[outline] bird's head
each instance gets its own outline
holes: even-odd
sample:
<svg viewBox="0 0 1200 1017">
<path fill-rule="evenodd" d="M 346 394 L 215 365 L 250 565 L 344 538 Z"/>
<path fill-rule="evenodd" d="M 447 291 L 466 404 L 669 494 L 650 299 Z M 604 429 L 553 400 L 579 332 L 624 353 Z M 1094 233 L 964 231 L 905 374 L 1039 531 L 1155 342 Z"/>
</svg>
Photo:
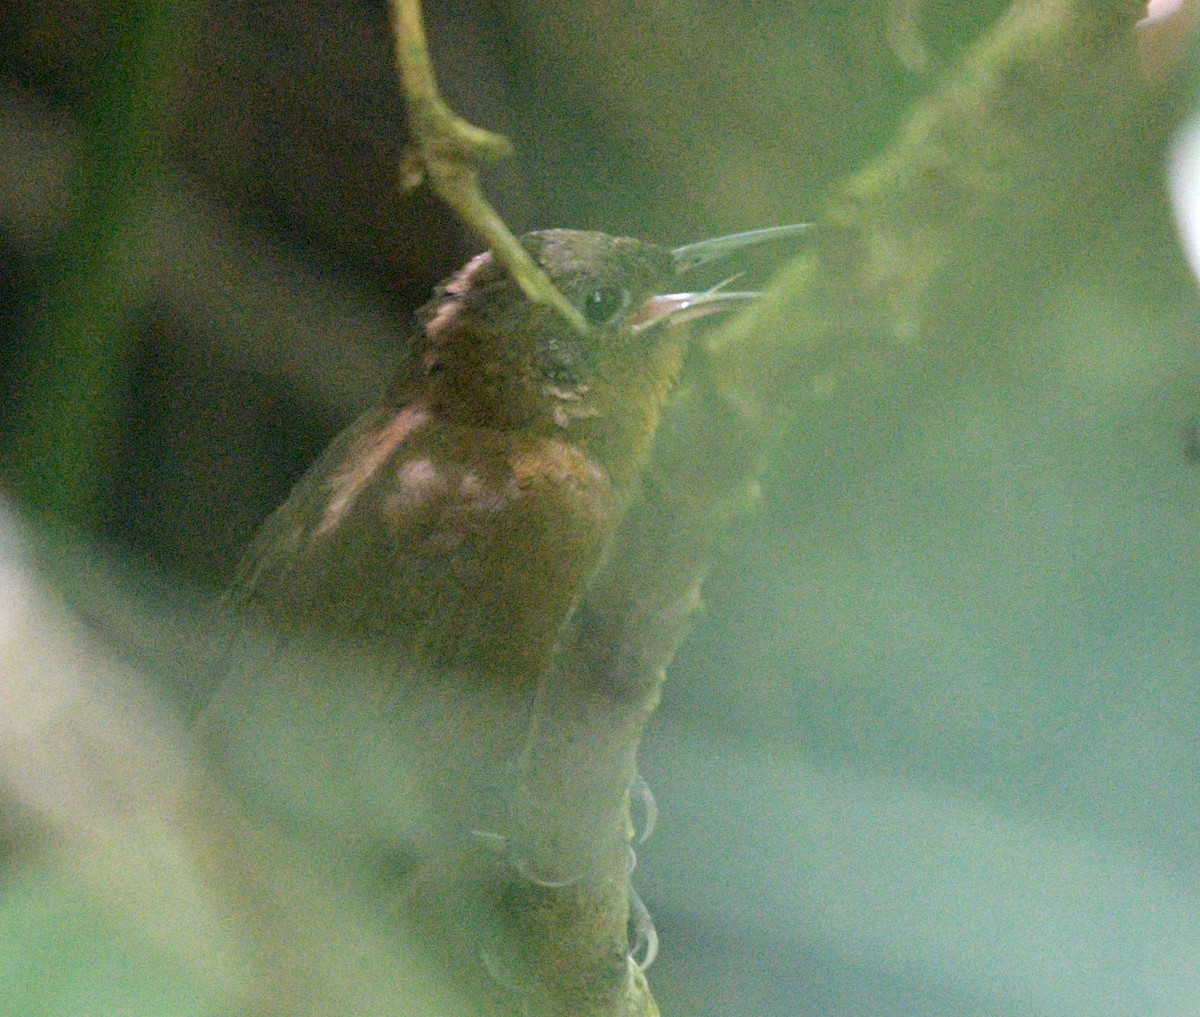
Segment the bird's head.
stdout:
<svg viewBox="0 0 1200 1017">
<path fill-rule="evenodd" d="M 550 306 L 533 303 L 489 253 L 480 254 L 440 287 L 419 314 L 420 329 L 406 395 L 420 394 L 438 417 L 489 428 L 531 430 L 583 446 L 611 470 L 622 460 L 638 460 L 645 452 L 662 406 L 681 368 L 686 322 L 745 303 L 756 295 L 719 290 L 695 293 L 672 292 L 675 277 L 701 263 L 775 234 L 800 232 L 801 227 L 783 227 L 671 249 L 633 239 L 575 230 L 550 230 L 527 234 L 521 241 L 561 293 L 578 308 L 588 328 L 581 332 Z"/>
</svg>

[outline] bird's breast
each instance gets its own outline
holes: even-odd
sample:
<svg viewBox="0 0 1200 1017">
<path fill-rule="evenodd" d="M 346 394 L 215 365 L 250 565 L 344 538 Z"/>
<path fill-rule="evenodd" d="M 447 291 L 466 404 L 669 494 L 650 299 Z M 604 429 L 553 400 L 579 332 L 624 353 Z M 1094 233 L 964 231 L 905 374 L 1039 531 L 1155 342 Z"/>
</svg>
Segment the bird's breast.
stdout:
<svg viewBox="0 0 1200 1017">
<path fill-rule="evenodd" d="M 265 529 L 248 568 L 249 596 L 274 622 L 380 653 L 409 669 L 414 666 L 517 685 L 536 683 L 572 605 L 604 553 L 620 511 L 609 474 L 578 447 L 554 438 L 446 423 L 419 406 L 366 417 L 335 442 Z"/>
<path fill-rule="evenodd" d="M 582 452 L 565 443 L 544 439 L 521 440 L 519 436 L 476 434 L 442 448 L 397 457 L 390 486 L 380 506 L 383 526 L 394 545 L 391 561 L 397 581 L 392 591 L 402 612 L 411 615 L 418 650 L 441 666 L 461 668 L 523 686 L 539 678 L 571 607 L 600 560 L 616 522 L 618 507 L 608 475 Z"/>
</svg>

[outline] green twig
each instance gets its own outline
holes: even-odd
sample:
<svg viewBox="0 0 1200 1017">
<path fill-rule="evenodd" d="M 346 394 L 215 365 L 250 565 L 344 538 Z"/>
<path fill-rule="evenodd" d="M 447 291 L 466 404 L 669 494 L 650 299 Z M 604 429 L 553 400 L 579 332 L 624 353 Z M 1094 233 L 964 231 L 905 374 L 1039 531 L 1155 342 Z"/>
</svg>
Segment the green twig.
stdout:
<svg viewBox="0 0 1200 1017">
<path fill-rule="evenodd" d="M 512 153 L 511 143 L 504 137 L 472 125 L 455 114 L 443 100 L 437 88 L 423 27 L 419 0 L 392 0 L 391 6 L 395 38 L 397 67 L 408 104 L 414 145 L 401 173 L 405 185 L 412 186 L 424 179 L 482 239 L 531 300 L 551 306 L 582 333 L 588 330 L 580 311 L 557 290 L 487 201 L 478 183 L 478 164 L 495 162 Z"/>
</svg>

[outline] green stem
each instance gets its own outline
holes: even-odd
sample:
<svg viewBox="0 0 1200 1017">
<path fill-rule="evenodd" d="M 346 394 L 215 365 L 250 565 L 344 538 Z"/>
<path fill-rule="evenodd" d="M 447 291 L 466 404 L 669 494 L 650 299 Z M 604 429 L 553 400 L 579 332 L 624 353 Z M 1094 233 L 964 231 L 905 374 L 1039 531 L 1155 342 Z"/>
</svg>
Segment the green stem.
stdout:
<svg viewBox="0 0 1200 1017">
<path fill-rule="evenodd" d="M 530 300 L 553 307 L 572 327 L 584 335 L 590 330 L 580 311 L 561 294 L 489 204 L 478 183 L 477 166 L 511 155 L 512 147 L 506 138 L 475 126 L 457 116 L 443 100 L 437 88 L 422 21 L 420 0 L 392 0 L 391 8 L 397 70 L 410 113 L 410 126 L 414 143 L 414 154 L 402 168 L 401 178 L 410 186 L 425 177 L 432 188 L 487 245 L 496 259 L 507 270 Z"/>
<path fill-rule="evenodd" d="M 97 522 L 114 444 L 120 433 L 122 412 L 134 350 L 133 319 L 146 290 L 147 229 L 155 182 L 162 162 L 162 122 L 181 45 L 187 0 L 121 0 L 109 6 L 110 39 L 94 93 L 83 112 L 83 137 L 73 173 L 71 211 L 48 256 L 48 281 L 29 335 L 28 371 L 4 446 L 8 476 L 28 510 L 62 523 L 89 528 Z"/>
</svg>

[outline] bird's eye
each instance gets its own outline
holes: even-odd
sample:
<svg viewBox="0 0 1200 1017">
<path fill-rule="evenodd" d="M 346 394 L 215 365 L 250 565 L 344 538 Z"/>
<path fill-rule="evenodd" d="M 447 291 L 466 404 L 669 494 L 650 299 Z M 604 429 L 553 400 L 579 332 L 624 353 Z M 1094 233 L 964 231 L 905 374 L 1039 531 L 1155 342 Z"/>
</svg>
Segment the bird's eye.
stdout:
<svg viewBox="0 0 1200 1017">
<path fill-rule="evenodd" d="M 628 291 L 619 287 L 598 287 L 588 293 L 584 300 L 582 310 L 586 320 L 592 327 L 599 327 L 611 321 L 615 316 L 629 305 L 630 295 Z"/>
</svg>

